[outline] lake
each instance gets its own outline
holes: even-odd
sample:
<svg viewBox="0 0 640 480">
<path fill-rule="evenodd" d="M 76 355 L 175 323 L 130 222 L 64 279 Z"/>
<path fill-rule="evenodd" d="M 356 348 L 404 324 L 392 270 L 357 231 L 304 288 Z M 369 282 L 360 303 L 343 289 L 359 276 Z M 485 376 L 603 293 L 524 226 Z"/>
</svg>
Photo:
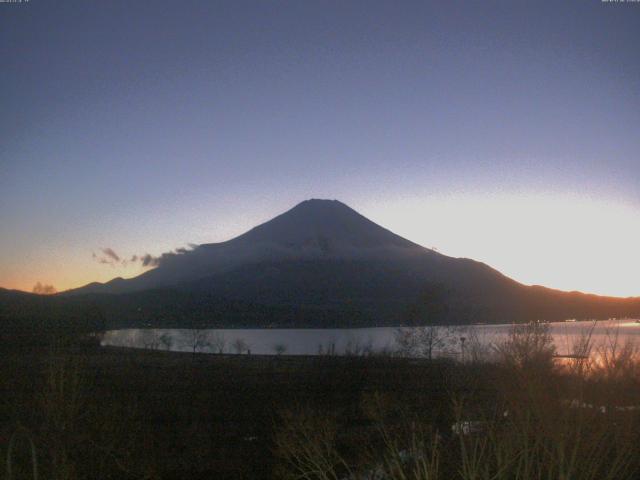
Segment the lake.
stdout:
<svg viewBox="0 0 640 480">
<path fill-rule="evenodd" d="M 215 329 L 199 330 L 177 329 L 127 329 L 107 331 L 102 341 L 102 346 L 110 346 L 218 353 L 247 353 L 265 355 L 281 354 L 296 355 L 337 354 L 365 354 L 369 352 L 394 352 L 398 350 L 398 327 L 381 327 L 377 328 L 336 329 Z M 619 344 L 640 339 L 640 324 L 633 320 L 610 320 L 597 322 L 585 321 L 550 323 L 550 331 L 558 353 L 563 355 L 572 353 L 573 347 L 582 336 L 590 333 L 595 350 L 604 343 L 616 340 Z M 477 325 L 461 327 L 439 327 L 439 333 L 445 340 L 445 345 L 436 349 L 435 356 L 463 356 L 463 350 L 478 347 L 488 350 L 508 337 L 512 324 L 497 325 Z M 403 331 L 413 330 L 407 327 Z"/>
</svg>

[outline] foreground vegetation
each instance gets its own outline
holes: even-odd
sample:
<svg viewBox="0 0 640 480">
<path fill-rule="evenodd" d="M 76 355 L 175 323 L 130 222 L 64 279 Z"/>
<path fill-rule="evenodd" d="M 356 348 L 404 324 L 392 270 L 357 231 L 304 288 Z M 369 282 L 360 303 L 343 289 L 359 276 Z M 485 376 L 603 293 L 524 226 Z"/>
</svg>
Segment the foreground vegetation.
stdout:
<svg viewBox="0 0 640 480">
<path fill-rule="evenodd" d="M 509 339 L 496 347 L 490 359 L 469 354 L 463 363 L 440 359 L 411 359 L 392 356 L 307 357 L 198 354 L 99 348 L 89 343 L 58 339 L 38 344 L 3 342 L 1 355 L 0 466 L 6 478 L 77 479 L 81 478 L 334 479 L 613 479 L 636 478 L 640 469 L 639 441 L 640 369 L 634 346 L 612 342 L 601 347 L 596 363 L 585 354 L 592 351 L 588 336 L 576 348 L 576 358 L 561 364 L 553 358 L 554 352 L 545 328 L 535 325 L 516 328 Z"/>
</svg>

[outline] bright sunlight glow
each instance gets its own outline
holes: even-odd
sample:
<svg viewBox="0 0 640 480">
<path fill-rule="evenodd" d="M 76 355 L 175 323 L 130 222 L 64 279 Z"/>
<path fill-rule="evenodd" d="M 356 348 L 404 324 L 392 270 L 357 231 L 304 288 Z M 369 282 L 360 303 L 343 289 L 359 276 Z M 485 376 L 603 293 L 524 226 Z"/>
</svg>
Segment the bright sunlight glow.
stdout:
<svg viewBox="0 0 640 480">
<path fill-rule="evenodd" d="M 485 195 L 457 195 L 441 197 L 405 198 L 383 203 L 364 209 L 363 213 L 378 223 L 403 236 L 426 247 L 435 247 L 443 254 L 482 261 L 512 278 L 526 284 L 536 284 L 564 290 L 576 290 L 604 295 L 625 296 L 640 296 L 640 210 L 629 205 L 608 203 L 584 196 L 570 195 Z"/>
</svg>

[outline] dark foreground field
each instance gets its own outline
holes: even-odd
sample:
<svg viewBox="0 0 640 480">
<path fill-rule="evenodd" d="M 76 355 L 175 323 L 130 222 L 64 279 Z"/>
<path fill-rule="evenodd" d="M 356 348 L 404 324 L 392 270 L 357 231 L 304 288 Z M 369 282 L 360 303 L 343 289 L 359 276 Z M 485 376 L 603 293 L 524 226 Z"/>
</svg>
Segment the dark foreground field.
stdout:
<svg viewBox="0 0 640 480">
<path fill-rule="evenodd" d="M 37 466 L 38 478 L 57 479 L 95 478 L 232 479 L 303 478 L 314 479 L 369 478 L 356 475 L 382 468 L 396 478 L 419 479 L 440 478 L 632 478 L 638 471 L 637 413 L 614 408 L 639 400 L 635 374 L 600 376 L 580 381 L 548 364 L 522 365 L 469 364 L 384 357 L 306 357 L 192 354 L 91 347 L 19 347 L 3 345 L 0 360 L 0 466 L 17 478 L 34 478 L 33 469 Z M 451 427 L 457 420 L 478 422 L 460 426 L 471 435 L 454 435 Z M 603 414 L 599 406 L 607 403 L 609 410 Z"/>
<path fill-rule="evenodd" d="M 0 440 L 4 450 L 11 435 L 21 426 L 34 441 L 42 469 L 51 468 L 51 462 L 58 462 L 57 468 L 69 471 L 67 478 L 224 478 L 271 478 L 274 465 L 273 434 L 282 411 L 308 405 L 329 413 L 340 411 L 355 425 L 363 422 L 358 407 L 366 393 L 387 392 L 410 404 L 417 403 L 440 415 L 448 398 L 444 385 L 455 382 L 448 365 L 412 363 L 384 358 L 304 357 L 275 357 L 176 353 L 109 348 L 85 348 L 52 353 L 45 348 L 5 349 L 1 359 L 2 400 Z M 22 438 L 17 450 L 21 457 L 29 447 Z"/>
</svg>

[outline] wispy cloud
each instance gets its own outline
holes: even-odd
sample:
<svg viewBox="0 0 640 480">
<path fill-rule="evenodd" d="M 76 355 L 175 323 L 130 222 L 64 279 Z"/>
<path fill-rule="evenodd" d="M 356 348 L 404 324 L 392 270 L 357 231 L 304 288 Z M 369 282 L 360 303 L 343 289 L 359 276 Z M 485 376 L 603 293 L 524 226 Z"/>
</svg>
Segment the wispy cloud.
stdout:
<svg viewBox="0 0 640 480">
<path fill-rule="evenodd" d="M 100 254 L 96 254 L 95 252 L 92 252 L 92 258 L 99 263 L 104 265 L 119 266 L 126 266 L 128 262 L 120 257 L 111 247 L 100 248 Z"/>
<path fill-rule="evenodd" d="M 178 248 L 173 251 L 164 253 L 159 256 L 154 256 L 148 253 L 142 254 L 134 254 L 127 258 L 120 255 L 113 249 L 109 247 L 101 248 L 99 255 L 92 251 L 92 259 L 100 264 L 109 265 L 113 267 L 126 267 L 130 265 L 139 264 L 143 267 L 156 267 L 160 265 L 165 261 L 178 255 L 184 255 L 189 253 L 199 246 L 195 244 L 189 244 L 189 247 L 182 247 Z"/>
<path fill-rule="evenodd" d="M 103 248 L 102 251 L 105 256 L 110 259 L 117 263 L 121 261 L 120 257 L 113 249 L 109 248 Z"/>
</svg>

